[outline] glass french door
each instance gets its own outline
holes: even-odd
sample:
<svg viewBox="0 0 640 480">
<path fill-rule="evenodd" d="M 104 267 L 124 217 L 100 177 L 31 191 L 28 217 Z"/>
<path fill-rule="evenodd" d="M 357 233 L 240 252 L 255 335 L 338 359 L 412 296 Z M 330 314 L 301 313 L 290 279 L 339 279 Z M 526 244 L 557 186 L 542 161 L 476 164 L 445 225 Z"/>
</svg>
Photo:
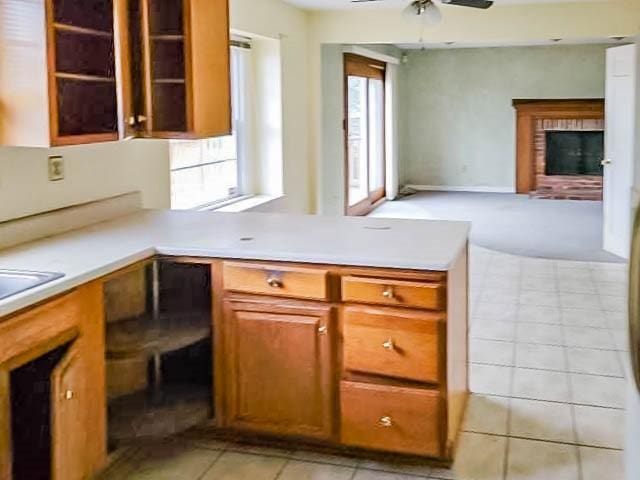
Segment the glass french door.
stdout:
<svg viewBox="0 0 640 480">
<path fill-rule="evenodd" d="M 385 87 L 384 83 L 385 65 L 367 58 L 349 54 L 345 56 L 345 96 L 346 202 L 346 215 L 366 215 L 385 195 Z"/>
</svg>

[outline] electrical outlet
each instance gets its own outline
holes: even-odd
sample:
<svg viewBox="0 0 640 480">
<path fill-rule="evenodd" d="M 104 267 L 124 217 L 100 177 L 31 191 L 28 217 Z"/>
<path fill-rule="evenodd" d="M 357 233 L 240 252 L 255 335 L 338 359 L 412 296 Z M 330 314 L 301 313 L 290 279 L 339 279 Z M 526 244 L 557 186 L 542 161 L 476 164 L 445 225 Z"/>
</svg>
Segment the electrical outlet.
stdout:
<svg viewBox="0 0 640 480">
<path fill-rule="evenodd" d="M 64 160 L 62 156 L 48 156 L 48 163 L 49 181 L 59 181 L 64 179 Z"/>
</svg>

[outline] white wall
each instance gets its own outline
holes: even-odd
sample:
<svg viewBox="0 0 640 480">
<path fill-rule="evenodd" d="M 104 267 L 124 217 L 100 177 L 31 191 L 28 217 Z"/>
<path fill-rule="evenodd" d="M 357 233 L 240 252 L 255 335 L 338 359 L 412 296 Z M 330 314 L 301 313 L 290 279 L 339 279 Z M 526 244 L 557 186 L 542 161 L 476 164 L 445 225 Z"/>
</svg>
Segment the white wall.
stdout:
<svg viewBox="0 0 640 480">
<path fill-rule="evenodd" d="M 400 151 L 401 183 L 432 186 L 485 187 L 515 191 L 516 122 L 512 99 L 581 98 L 603 98 L 605 78 L 605 46 L 598 45 L 558 46 L 541 47 L 449 49 L 441 50 L 409 51 L 408 62 L 400 67 Z"/>
<path fill-rule="evenodd" d="M 49 149 L 8 147 L 0 147 L 0 222 L 11 219 L 76 204 L 83 203 L 137 190 L 142 191 L 143 205 L 150 208 L 169 208 L 169 168 L 168 145 L 166 141 L 137 140 L 133 141 L 107 143 L 98 145 Z M 49 154 L 63 155 L 65 160 L 65 179 L 57 182 L 49 182 L 47 158 Z"/>
</svg>

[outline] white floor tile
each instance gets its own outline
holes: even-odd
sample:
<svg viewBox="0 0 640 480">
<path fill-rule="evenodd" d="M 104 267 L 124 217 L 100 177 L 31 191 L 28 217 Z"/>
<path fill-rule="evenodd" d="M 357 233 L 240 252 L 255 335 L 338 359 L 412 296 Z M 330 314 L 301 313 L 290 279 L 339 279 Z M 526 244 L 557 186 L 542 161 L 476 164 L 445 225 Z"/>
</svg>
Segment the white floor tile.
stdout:
<svg viewBox="0 0 640 480">
<path fill-rule="evenodd" d="M 600 302 L 597 295 L 592 294 L 572 293 L 560 292 L 560 303 L 563 308 L 572 308 L 593 309 L 600 310 L 601 308 Z"/>
<path fill-rule="evenodd" d="M 562 322 L 565 326 L 580 327 L 587 327 L 606 328 L 609 326 L 606 313 L 598 309 L 592 309 L 566 308 L 561 310 Z"/>
<path fill-rule="evenodd" d="M 553 324 L 561 324 L 561 312 L 559 308 L 555 307 L 551 307 L 531 305 L 521 305 L 518 310 L 518 314 L 517 318 L 518 322 Z"/>
<path fill-rule="evenodd" d="M 351 480 L 354 474 L 355 469 L 349 467 L 325 464 L 297 461 L 289 461 L 278 476 L 278 480 Z"/>
<path fill-rule="evenodd" d="M 511 407 L 510 435 L 515 436 L 543 440 L 563 442 L 575 442 L 571 412 L 571 405 L 567 404 L 518 399 L 513 398 L 511 402 Z"/>
<path fill-rule="evenodd" d="M 509 399 L 504 397 L 488 396 L 486 395 L 472 394 L 469 399 L 463 425 L 463 430 L 479 433 L 484 433 L 502 435 L 507 435 L 508 431 Z"/>
<path fill-rule="evenodd" d="M 515 365 L 519 367 L 530 368 L 564 371 L 567 369 L 564 348 L 565 347 L 545 345 L 516 343 Z"/>
<path fill-rule="evenodd" d="M 509 366 L 513 365 L 514 351 L 514 344 L 510 342 L 489 340 L 472 338 L 470 341 L 470 351 L 469 356 L 470 362 Z"/>
<path fill-rule="evenodd" d="M 572 393 L 572 401 L 578 404 L 616 408 L 625 408 L 626 382 L 623 378 L 606 377 L 591 375 L 587 375 L 571 373 L 570 377 Z"/>
<path fill-rule="evenodd" d="M 550 345 L 563 345 L 563 331 L 560 325 L 518 322 L 516 328 L 516 341 L 520 343 L 534 343 Z"/>
<path fill-rule="evenodd" d="M 516 368 L 514 374 L 512 393 L 514 397 L 542 400 L 564 402 L 570 401 L 570 392 L 568 378 L 568 374 L 561 372 L 556 372 Z"/>
<path fill-rule="evenodd" d="M 584 445 L 610 448 L 623 449 L 625 442 L 625 420 L 626 416 L 624 411 L 614 409 L 573 405 L 576 422 L 576 431 L 579 443 Z"/>
<path fill-rule="evenodd" d="M 616 349 L 609 329 L 601 329 L 589 327 L 578 327 L 564 326 L 564 337 L 565 345 L 569 347 L 578 347 L 602 349 Z"/>
<path fill-rule="evenodd" d="M 579 480 L 579 473 L 577 447 L 569 445 L 510 438 L 509 443 L 509 456 L 507 464 L 507 480 Z"/>
<path fill-rule="evenodd" d="M 489 365 L 472 364 L 470 367 L 470 388 L 473 393 L 496 395 L 506 396 L 509 395 L 511 388 L 512 367 L 493 366 Z"/>
<path fill-rule="evenodd" d="M 609 350 L 590 349 L 567 347 L 567 353 L 570 372 L 581 373 L 610 376 L 623 376 L 623 371 L 618 356 L 618 352 Z"/>
<path fill-rule="evenodd" d="M 624 480 L 624 455 L 622 451 L 585 447 L 579 447 L 580 459 L 582 470 L 582 480 Z"/>
</svg>

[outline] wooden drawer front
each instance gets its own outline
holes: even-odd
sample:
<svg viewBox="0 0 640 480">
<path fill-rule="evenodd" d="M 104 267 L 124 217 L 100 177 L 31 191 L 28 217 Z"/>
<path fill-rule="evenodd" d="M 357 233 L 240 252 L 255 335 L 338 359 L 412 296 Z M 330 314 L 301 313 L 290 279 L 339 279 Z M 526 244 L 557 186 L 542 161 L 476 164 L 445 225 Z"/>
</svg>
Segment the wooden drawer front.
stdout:
<svg viewBox="0 0 640 480">
<path fill-rule="evenodd" d="M 10 368 L 14 368 L 35 358 L 60 345 L 77 336 L 80 328 L 81 314 L 81 305 L 77 290 L 52 300 L 9 318 L 5 321 L 0 321 L 0 339 L 2 339 L 0 350 L 0 364 L 11 361 L 17 362 Z"/>
<path fill-rule="evenodd" d="M 283 296 L 306 299 L 326 300 L 328 296 L 328 289 L 327 284 L 328 274 L 327 270 L 277 265 L 225 262 L 223 267 L 224 283 L 224 288 L 229 291 L 267 295 Z"/>
<path fill-rule="evenodd" d="M 432 314 L 411 310 L 350 306 L 344 308 L 343 327 L 344 369 L 350 371 L 368 373 L 431 383 L 438 383 L 441 378 L 440 347 L 441 337 L 440 332 L 444 317 L 439 314 Z"/>
<path fill-rule="evenodd" d="M 369 278 L 364 277 L 348 276 L 342 278 L 342 301 L 402 306 L 439 310 L 444 310 L 446 306 L 446 287 L 442 284 L 411 281 Z"/>
<path fill-rule="evenodd" d="M 341 439 L 343 444 L 360 447 L 402 453 L 439 457 L 442 453 L 441 431 L 440 422 L 443 414 L 438 391 L 359 383 L 342 381 L 341 386 Z"/>
</svg>

